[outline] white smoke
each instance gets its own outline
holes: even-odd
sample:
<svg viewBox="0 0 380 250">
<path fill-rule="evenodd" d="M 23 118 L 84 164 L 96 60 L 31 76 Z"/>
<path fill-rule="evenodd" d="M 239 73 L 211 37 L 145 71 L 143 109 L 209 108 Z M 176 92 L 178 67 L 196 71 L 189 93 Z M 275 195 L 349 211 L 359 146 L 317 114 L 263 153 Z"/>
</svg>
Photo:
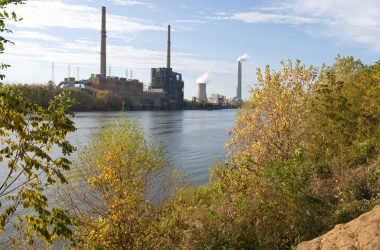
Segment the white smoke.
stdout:
<svg viewBox="0 0 380 250">
<path fill-rule="evenodd" d="M 237 62 L 241 62 L 242 63 L 247 61 L 249 57 L 247 53 L 246 53 L 241 56 L 237 58 Z"/>
<path fill-rule="evenodd" d="M 210 71 L 208 71 L 204 73 L 199 77 L 198 77 L 196 81 L 197 85 L 199 83 L 206 83 L 206 84 L 210 83 L 213 79 L 212 75 L 211 75 Z"/>
</svg>

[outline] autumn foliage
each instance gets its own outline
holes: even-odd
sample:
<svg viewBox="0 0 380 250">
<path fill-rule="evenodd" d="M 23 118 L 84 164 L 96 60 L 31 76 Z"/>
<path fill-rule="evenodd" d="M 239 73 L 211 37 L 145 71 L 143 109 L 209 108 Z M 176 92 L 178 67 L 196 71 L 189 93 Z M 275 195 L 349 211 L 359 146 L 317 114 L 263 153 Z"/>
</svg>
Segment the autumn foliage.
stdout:
<svg viewBox="0 0 380 250">
<path fill-rule="evenodd" d="M 267 67 L 264 71 L 258 70 L 258 84 L 252 87 L 250 98 L 239 112 L 227 143 L 228 153 L 226 162 L 219 162 L 212 169 L 209 186 L 193 187 L 171 172 L 162 147 L 154 139 L 145 137 L 139 124 L 125 117 L 107 125 L 94 133 L 88 145 L 80 151 L 70 177 L 61 175 L 61 169 L 68 169 L 69 161 L 55 162 L 54 171 L 47 180 L 53 182 L 60 179 L 69 182 L 57 190 L 60 209 L 48 211 L 46 196 L 24 193 L 22 197 L 28 201 L 29 197 L 43 209 L 36 221 L 29 221 L 36 231 L 50 242 L 60 235 L 69 237 L 71 241 L 64 244 L 73 248 L 98 249 L 291 249 L 301 241 L 313 238 L 327 231 L 339 223 L 344 223 L 371 209 L 380 202 L 380 63 L 368 66 L 350 57 L 337 57 L 333 65 L 319 68 L 312 66 L 307 67 L 298 62 L 282 62 L 282 70 L 274 71 Z M 64 139 L 65 134 L 74 129 L 70 120 L 65 118 L 67 108 L 59 109 L 59 99 L 53 104 L 55 116 L 46 114 L 43 108 L 19 97 L 19 104 L 30 106 L 35 114 L 41 114 L 42 118 L 30 117 L 41 133 L 60 145 L 64 153 L 71 153 L 73 149 Z M 61 130 L 44 125 L 50 119 L 58 124 Z M 59 133 L 54 137 L 43 129 Z M 25 164 L 26 171 L 33 165 Z M 7 88 L 8 93 L 14 93 L 13 89 Z M 32 137 L 31 146 L 36 143 Z"/>
<path fill-rule="evenodd" d="M 337 57 L 334 65 L 319 69 L 313 66 L 307 67 L 298 62 L 283 62 L 281 71 L 272 71 L 268 66 L 264 72 L 258 69 L 258 85 L 252 88 L 250 99 L 239 112 L 234 129 L 230 131 L 232 137 L 227 143 L 229 151 L 226 163 L 219 163 L 213 168 L 209 185 L 200 187 L 182 186 L 172 190 L 173 195 L 153 203 L 150 194 L 152 190 L 170 189 L 170 184 L 161 182 L 151 186 L 152 180 L 160 180 L 166 161 L 158 146 L 146 141 L 140 129 L 132 122 L 116 124 L 102 130 L 91 142 L 90 146 L 81 153 L 80 168 L 79 172 L 88 189 L 81 202 L 97 209 L 73 212 L 77 222 L 77 246 L 90 248 L 151 249 L 290 249 L 300 241 L 313 238 L 332 228 L 338 223 L 344 223 L 367 211 L 379 202 L 380 188 L 379 150 L 380 116 L 380 71 L 379 62 L 369 67 L 351 57 Z"/>
<path fill-rule="evenodd" d="M 257 72 L 258 84 L 253 88 L 251 88 L 251 97 L 236 122 L 236 125 L 233 131 L 233 137 L 228 143 L 230 150 L 229 156 L 231 161 L 236 167 L 239 166 L 241 171 L 246 167 L 248 171 L 277 160 L 283 160 L 290 159 L 300 153 L 302 141 L 307 135 L 308 131 L 307 127 L 303 124 L 308 111 L 307 103 L 310 98 L 312 93 L 311 89 L 314 82 L 316 82 L 318 69 L 312 66 L 308 67 L 304 66 L 298 61 L 293 65 L 291 61 L 286 62 L 282 62 L 283 69 L 278 72 L 271 71 L 268 65 L 263 73 L 259 68 Z"/>
<path fill-rule="evenodd" d="M 76 226 L 75 243 L 79 248 L 122 249 L 132 248 L 139 249 L 145 249 L 150 243 L 151 231 L 154 230 L 157 219 L 157 212 L 153 204 L 154 200 L 147 197 L 165 197 L 164 191 L 167 180 L 165 170 L 168 165 L 160 145 L 153 140 L 146 140 L 139 124 L 129 118 L 123 117 L 94 134 L 88 146 L 83 148 L 80 152 L 75 174 L 71 177 L 69 187 L 60 195 L 71 212 Z M 156 192 L 157 187 L 162 193 Z"/>
</svg>

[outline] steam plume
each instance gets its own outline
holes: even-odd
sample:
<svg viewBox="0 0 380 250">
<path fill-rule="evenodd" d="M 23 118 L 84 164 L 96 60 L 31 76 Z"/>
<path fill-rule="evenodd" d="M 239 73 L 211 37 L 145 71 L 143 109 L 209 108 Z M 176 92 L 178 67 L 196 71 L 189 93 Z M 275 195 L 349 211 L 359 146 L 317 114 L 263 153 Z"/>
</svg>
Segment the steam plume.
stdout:
<svg viewBox="0 0 380 250">
<path fill-rule="evenodd" d="M 237 59 L 237 62 L 241 62 L 242 63 L 247 61 L 249 57 L 247 53 L 244 54 Z"/>
<path fill-rule="evenodd" d="M 206 84 L 210 83 L 213 79 L 212 75 L 211 75 L 210 71 L 208 71 L 204 73 L 199 77 L 198 77 L 196 81 L 197 85 L 199 83 L 206 83 Z"/>
</svg>

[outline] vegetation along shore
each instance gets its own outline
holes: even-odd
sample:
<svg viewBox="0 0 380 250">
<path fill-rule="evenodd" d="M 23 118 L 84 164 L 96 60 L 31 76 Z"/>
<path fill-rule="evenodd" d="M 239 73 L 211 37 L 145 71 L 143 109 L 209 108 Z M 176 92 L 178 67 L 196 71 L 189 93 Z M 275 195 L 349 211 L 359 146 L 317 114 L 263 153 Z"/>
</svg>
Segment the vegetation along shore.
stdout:
<svg viewBox="0 0 380 250">
<path fill-rule="evenodd" d="M 318 67 L 291 60 L 283 61 L 279 70 L 272 70 L 269 66 L 257 69 L 258 85 L 250 89 L 249 98 L 239 110 L 230 138 L 226 143 L 228 150 L 226 161 L 211 166 L 211 176 L 208 185 L 192 187 L 184 172 L 171 170 L 163 145 L 145 136 L 139 123 L 125 116 L 93 132 L 89 145 L 76 149 L 65 137 L 76 129 L 72 119 L 74 110 L 119 110 L 123 103 L 105 94 L 94 97 L 79 91 L 58 90 L 53 86 L 0 85 L 0 163 L 5 175 L 0 180 L 0 235 L 12 230 L 5 240 L 7 247 L 22 249 L 28 248 L 99 249 L 292 249 L 303 241 L 310 240 L 329 231 L 338 224 L 349 222 L 380 204 L 380 61 L 368 66 L 350 56 L 345 57 L 337 56 L 332 64 Z M 0 22 L 1 34 L 7 31 L 4 22 L 9 19 L 18 20 L 17 15 L 7 12 L 6 6 L 23 2 L 12 0 L 2 0 L 0 4 L 1 17 Z M 10 42 L 1 36 L 0 53 L 4 52 L 4 43 Z M 75 151 L 78 156 L 74 161 L 70 157 Z M 52 148 L 57 148 L 60 154 L 52 154 Z"/>
</svg>

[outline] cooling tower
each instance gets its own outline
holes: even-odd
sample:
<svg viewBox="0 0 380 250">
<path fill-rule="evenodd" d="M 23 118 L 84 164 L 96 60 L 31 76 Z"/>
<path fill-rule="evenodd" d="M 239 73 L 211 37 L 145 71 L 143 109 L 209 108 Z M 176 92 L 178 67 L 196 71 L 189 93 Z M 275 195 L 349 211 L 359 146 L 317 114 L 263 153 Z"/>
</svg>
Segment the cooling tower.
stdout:
<svg viewBox="0 0 380 250">
<path fill-rule="evenodd" d="M 196 97 L 199 102 L 206 102 L 208 101 L 206 91 L 206 85 L 208 84 L 204 83 L 198 83 L 198 90 L 197 95 Z"/>
<path fill-rule="evenodd" d="M 237 90 L 236 97 L 237 99 L 241 99 L 242 91 L 242 64 L 239 60 L 238 63 L 238 77 Z"/>
<path fill-rule="evenodd" d="M 105 77 L 106 77 L 106 8 L 104 7 L 102 7 L 102 12 L 101 31 L 101 40 L 100 65 L 100 74 Z"/>
</svg>

